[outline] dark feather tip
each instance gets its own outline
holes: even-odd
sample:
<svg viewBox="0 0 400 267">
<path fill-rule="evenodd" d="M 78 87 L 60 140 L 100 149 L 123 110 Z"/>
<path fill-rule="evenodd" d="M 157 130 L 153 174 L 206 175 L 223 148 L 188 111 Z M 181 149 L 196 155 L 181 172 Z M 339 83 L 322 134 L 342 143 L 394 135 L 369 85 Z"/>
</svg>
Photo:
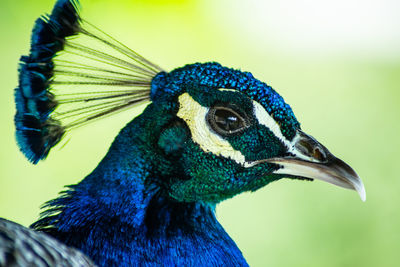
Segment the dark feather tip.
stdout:
<svg viewBox="0 0 400 267">
<path fill-rule="evenodd" d="M 57 105 L 57 101 L 55 99 L 54 95 L 50 92 L 46 92 L 43 96 L 35 98 L 27 98 L 23 96 L 21 88 L 15 88 L 15 100 L 17 113 L 22 114 L 30 114 L 34 115 L 39 118 L 41 122 L 45 122 L 51 112 L 55 109 Z"/>
<path fill-rule="evenodd" d="M 48 61 L 39 62 L 30 56 L 22 56 L 20 60 L 20 73 L 22 68 L 26 68 L 27 70 L 32 71 L 38 72 L 44 75 L 48 80 L 53 76 L 54 64 L 52 61 L 46 62 Z"/>
<path fill-rule="evenodd" d="M 35 61 L 42 62 L 50 61 L 54 56 L 56 52 L 62 50 L 63 44 L 63 39 L 58 38 L 54 32 L 53 28 L 49 23 L 47 17 L 43 17 L 36 20 L 34 27 L 32 31 L 31 42 L 30 57 L 31 61 Z"/>
<path fill-rule="evenodd" d="M 58 0 L 50 16 L 44 16 L 36 20 L 35 25 L 32 31 L 30 57 L 36 61 L 40 62 L 49 61 L 53 58 L 55 54 L 63 49 L 66 37 L 74 35 L 79 32 L 80 28 L 79 24 L 80 20 L 78 9 L 79 4 L 78 1 L 72 0 Z"/>
<path fill-rule="evenodd" d="M 40 160 L 46 158 L 51 148 L 59 142 L 65 131 L 64 128 L 55 121 L 48 119 L 46 122 L 42 123 L 39 118 L 31 114 L 22 114 L 17 112 L 15 116 L 16 134 L 16 138 L 21 151 L 28 159 L 30 161 L 35 164 Z"/>
<path fill-rule="evenodd" d="M 27 98 L 22 95 L 20 87 L 15 89 L 15 99 L 17 111 L 15 115 L 16 135 L 17 142 L 21 150 L 28 160 L 35 164 L 40 160 L 45 158 L 51 148 L 59 142 L 65 131 L 62 126 L 52 119 L 48 118 L 49 113 L 56 107 L 54 97 L 50 92 L 39 98 Z"/>
<path fill-rule="evenodd" d="M 42 16 L 36 20 L 32 31 L 31 41 L 31 45 L 34 46 L 46 45 L 47 44 L 52 43 L 56 41 L 56 37 L 54 34 L 52 29 L 48 23 L 48 17 L 44 16 Z"/>
<path fill-rule="evenodd" d="M 19 71 L 19 86 L 21 90 L 23 97 L 28 98 L 36 98 L 44 95 L 47 90 L 49 85 L 49 81 L 47 77 L 42 73 L 38 71 L 29 69 L 29 67 L 25 64 L 21 64 Z"/>
<path fill-rule="evenodd" d="M 19 86 L 16 90 L 15 95 L 16 107 L 18 113 L 28 113 L 37 116 L 43 122 L 47 119 L 48 115 L 54 110 L 57 105 L 53 95 L 49 90 L 49 86 L 53 68 L 52 63 L 31 63 L 27 57 L 23 57 L 21 60 L 22 62 L 19 71 Z"/>
<path fill-rule="evenodd" d="M 54 31 L 57 37 L 64 38 L 76 34 L 79 30 L 79 24 L 80 20 L 79 11 L 79 2 L 76 0 L 59 0 L 55 5 L 51 14 L 49 18 L 49 23 L 54 27 Z"/>
</svg>

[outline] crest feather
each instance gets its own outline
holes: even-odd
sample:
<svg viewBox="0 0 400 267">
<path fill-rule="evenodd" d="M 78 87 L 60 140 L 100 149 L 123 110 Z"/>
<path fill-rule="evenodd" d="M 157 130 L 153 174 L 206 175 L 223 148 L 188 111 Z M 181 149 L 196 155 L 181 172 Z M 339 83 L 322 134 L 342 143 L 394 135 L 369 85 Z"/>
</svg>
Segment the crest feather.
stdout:
<svg viewBox="0 0 400 267">
<path fill-rule="evenodd" d="M 59 142 L 68 130 L 130 107 L 142 102 L 150 100 L 150 90 L 152 78 L 162 71 L 161 68 L 145 59 L 96 27 L 81 18 L 79 14 L 79 2 L 75 0 L 58 0 L 55 5 L 50 15 L 43 16 L 36 21 L 32 32 L 30 54 L 21 57 L 19 71 L 19 85 L 15 90 L 16 111 L 15 120 L 17 141 L 21 150 L 30 161 L 35 164 L 40 160 L 46 158 L 51 148 Z"/>
</svg>

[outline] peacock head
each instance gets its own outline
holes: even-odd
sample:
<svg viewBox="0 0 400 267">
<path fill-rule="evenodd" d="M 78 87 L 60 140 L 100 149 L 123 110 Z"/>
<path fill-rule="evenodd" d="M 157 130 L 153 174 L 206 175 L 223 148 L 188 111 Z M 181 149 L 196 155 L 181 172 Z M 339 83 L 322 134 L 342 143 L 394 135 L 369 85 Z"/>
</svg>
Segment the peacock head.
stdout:
<svg viewBox="0 0 400 267">
<path fill-rule="evenodd" d="M 170 111 L 174 114 L 173 120 L 166 123 L 161 132 L 157 144 L 161 150 L 179 169 L 179 174 L 169 182 L 168 194 L 179 201 L 198 201 L 217 202 L 245 191 L 254 191 L 273 181 L 285 178 L 309 180 L 319 179 L 339 186 L 356 190 L 365 201 L 365 191 L 361 181 L 351 167 L 335 157 L 322 145 L 312 137 L 303 132 L 291 108 L 276 91 L 266 84 L 254 78 L 252 74 L 224 67 L 217 63 L 205 63 L 188 65 L 168 73 L 162 72 L 153 79 L 151 89 L 151 99 L 155 105 L 169 105 L 175 103 Z"/>
<path fill-rule="evenodd" d="M 149 143 L 152 152 L 166 164 L 159 164 L 160 168 L 169 167 L 157 172 L 167 177 L 163 180 L 165 192 L 175 200 L 184 202 L 201 201 L 216 203 L 245 191 L 254 191 L 274 181 L 284 178 L 310 180 L 317 179 L 357 191 L 365 201 L 365 191 L 362 182 L 352 168 L 334 156 L 322 145 L 312 137 L 303 132 L 289 105 L 284 102 L 283 98 L 268 85 L 254 78 L 252 74 L 224 67 L 217 63 L 193 64 L 167 72 L 158 67 L 90 24 L 80 18 L 77 10 L 78 2 L 71 0 L 59 0 L 50 15 L 37 21 L 33 31 L 30 56 L 21 57 L 20 82 L 15 94 L 17 109 L 15 117 L 17 140 L 23 153 L 34 163 L 46 157 L 52 147 L 58 143 L 66 132 L 73 128 L 144 101 L 151 101 L 148 110 L 157 109 L 159 113 L 141 115 L 149 119 L 146 129 L 154 141 Z M 107 49 L 98 49 L 100 44 Z M 158 120 L 156 124 L 150 120 Z"/>
</svg>

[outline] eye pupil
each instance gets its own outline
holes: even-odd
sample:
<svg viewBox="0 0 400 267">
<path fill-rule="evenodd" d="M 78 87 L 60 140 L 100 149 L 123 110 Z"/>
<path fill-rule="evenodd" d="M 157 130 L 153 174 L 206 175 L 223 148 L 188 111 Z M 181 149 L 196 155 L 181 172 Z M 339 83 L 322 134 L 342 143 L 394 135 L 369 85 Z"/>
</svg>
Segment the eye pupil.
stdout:
<svg viewBox="0 0 400 267">
<path fill-rule="evenodd" d="M 210 109 L 210 110 L 207 116 L 207 120 L 212 129 L 221 135 L 226 136 L 238 132 L 246 127 L 246 122 L 238 113 L 231 109 L 226 107 L 214 107 Z"/>
<path fill-rule="evenodd" d="M 233 114 L 226 110 L 221 110 L 223 109 L 219 110 L 216 110 L 214 116 L 216 124 L 221 128 L 226 131 L 231 131 L 236 129 L 240 127 L 240 125 L 239 118 L 237 117 Z"/>
</svg>

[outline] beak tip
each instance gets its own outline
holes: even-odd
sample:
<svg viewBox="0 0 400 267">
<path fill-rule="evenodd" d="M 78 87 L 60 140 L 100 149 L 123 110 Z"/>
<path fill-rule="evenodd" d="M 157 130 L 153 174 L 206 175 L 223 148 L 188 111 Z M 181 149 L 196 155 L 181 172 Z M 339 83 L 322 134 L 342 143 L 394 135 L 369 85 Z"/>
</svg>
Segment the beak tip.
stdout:
<svg viewBox="0 0 400 267">
<path fill-rule="evenodd" d="M 366 196 L 365 191 L 363 192 L 358 192 L 362 202 L 365 202 L 366 200 Z"/>
<path fill-rule="evenodd" d="M 366 200 L 366 193 L 364 188 L 363 186 L 361 191 L 358 191 L 359 194 L 362 201 L 365 202 Z"/>
<path fill-rule="evenodd" d="M 354 185 L 354 189 L 359 195 L 362 201 L 365 202 L 366 200 L 366 193 L 365 188 L 362 182 L 361 181 L 360 179 L 359 182 L 359 183 Z"/>
</svg>

